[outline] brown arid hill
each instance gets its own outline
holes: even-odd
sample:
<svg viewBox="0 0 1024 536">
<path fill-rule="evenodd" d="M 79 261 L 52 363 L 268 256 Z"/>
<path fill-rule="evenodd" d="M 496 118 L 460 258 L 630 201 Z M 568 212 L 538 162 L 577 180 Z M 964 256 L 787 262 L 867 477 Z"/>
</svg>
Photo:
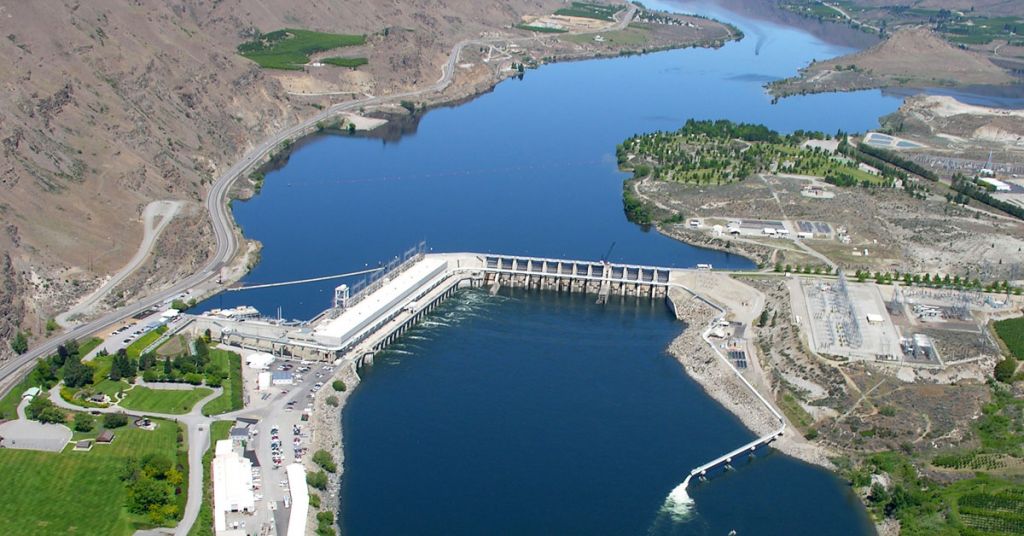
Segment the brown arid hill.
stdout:
<svg viewBox="0 0 1024 536">
<path fill-rule="evenodd" d="M 302 74 L 267 72 L 235 53 L 236 46 L 258 31 L 295 27 L 340 33 L 373 34 L 364 50 L 372 60 L 367 69 L 343 75 L 357 78 L 360 90 L 379 95 L 435 82 L 451 48 L 459 40 L 506 27 L 528 13 L 549 12 L 559 3 L 555 0 L 407 0 L 399 3 L 374 0 L 182 0 L 35 0 L 2 3 L 0 12 L 0 341 L 7 341 L 19 325 L 40 337 L 46 319 L 56 315 L 127 262 L 142 241 L 141 215 L 148 202 L 167 199 L 183 201 L 182 209 L 155 245 L 156 258 L 141 270 L 144 284 L 160 284 L 192 271 L 210 253 L 209 224 L 202 203 L 212 179 L 268 134 L 319 110 L 310 102 L 289 95 L 284 84 L 301 85 Z M 0 358 L 11 352 L 5 342 L 0 349 Z M 402 28 L 383 37 L 383 28 Z"/>
<path fill-rule="evenodd" d="M 854 54 L 812 64 L 801 70 L 799 76 L 770 84 L 771 93 L 778 96 L 797 94 L 902 86 L 919 87 L 982 85 L 1002 85 L 1014 83 L 1015 78 L 980 54 L 954 46 L 927 28 L 917 27 L 899 29 L 887 39 L 868 49 Z"/>
</svg>

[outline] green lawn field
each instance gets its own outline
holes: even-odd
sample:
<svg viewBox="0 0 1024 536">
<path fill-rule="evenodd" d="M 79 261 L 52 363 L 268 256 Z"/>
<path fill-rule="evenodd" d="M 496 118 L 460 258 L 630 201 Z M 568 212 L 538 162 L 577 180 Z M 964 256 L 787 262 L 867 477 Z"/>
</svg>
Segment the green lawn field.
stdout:
<svg viewBox="0 0 1024 536">
<path fill-rule="evenodd" d="M 203 415 L 215 415 L 237 410 L 243 408 L 243 396 L 241 362 L 241 357 L 233 352 L 217 349 L 210 349 L 210 355 L 211 363 L 217 364 L 223 369 L 228 371 L 229 377 L 222 383 L 223 392 L 220 396 L 212 400 L 203 407 Z"/>
<path fill-rule="evenodd" d="M 125 427 L 115 430 L 115 441 L 109 445 L 95 445 L 90 452 L 75 452 L 69 447 L 60 453 L 0 449 L 0 472 L 3 476 L 3 484 L 0 488 L 0 499 L 4 512 L 0 517 L 0 534 L 35 536 L 63 534 L 126 536 L 148 526 L 144 518 L 129 513 L 124 507 L 126 496 L 125 487 L 119 476 L 128 455 L 140 457 L 152 452 L 164 452 L 173 458 L 176 448 L 177 425 L 167 421 L 158 421 L 158 429 L 152 432 Z"/>
<path fill-rule="evenodd" d="M 128 356 L 133 359 L 137 359 L 146 348 L 160 337 L 164 333 L 169 329 L 165 326 L 161 326 L 156 329 L 149 331 L 141 336 L 127 347 L 126 350 Z"/>
<path fill-rule="evenodd" d="M 138 411 L 171 414 L 184 414 L 189 412 L 197 402 L 212 393 L 211 389 L 203 387 L 185 390 L 162 390 L 138 386 L 127 393 L 127 396 L 119 403 L 122 408 Z"/>
</svg>

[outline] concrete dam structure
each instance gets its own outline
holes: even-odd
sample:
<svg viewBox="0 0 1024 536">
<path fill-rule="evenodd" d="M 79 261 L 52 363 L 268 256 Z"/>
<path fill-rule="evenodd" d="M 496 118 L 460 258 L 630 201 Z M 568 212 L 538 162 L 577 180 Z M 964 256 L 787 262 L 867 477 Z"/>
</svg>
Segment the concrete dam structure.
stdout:
<svg viewBox="0 0 1024 536">
<path fill-rule="evenodd" d="M 556 291 L 593 293 L 600 303 L 615 295 L 665 299 L 673 269 L 611 263 L 467 253 L 447 254 L 426 254 L 421 247 L 413 249 L 372 274 L 370 278 L 350 287 L 344 284 L 335 288 L 332 306 L 309 321 L 299 324 L 261 317 L 253 309 L 214 310 L 194 318 L 193 329 L 201 332 L 209 329 L 212 337 L 224 343 L 283 356 L 310 360 L 333 361 L 350 355 L 359 366 L 373 359 L 371 355 L 383 349 L 458 289 L 468 287 L 487 287 L 495 291 L 501 286 L 507 286 Z"/>
<path fill-rule="evenodd" d="M 266 352 L 282 357 L 314 361 L 347 362 L 356 367 L 372 364 L 375 356 L 462 287 L 488 288 L 495 294 L 501 286 L 593 294 L 598 303 L 606 303 L 611 296 L 663 299 L 674 312 L 675 304 L 669 297 L 669 288 L 679 289 L 710 305 L 721 313 L 714 321 L 718 322 L 728 314 L 724 308 L 688 287 L 703 269 L 679 269 L 600 262 L 475 253 L 427 254 L 423 243 L 371 273 L 369 278 L 351 286 L 344 284 L 336 286 L 331 306 L 308 322 L 291 322 L 262 317 L 251 307 L 212 311 L 193 317 L 188 328 L 199 334 L 209 330 L 211 337 L 229 345 Z M 718 356 L 771 412 L 779 420 L 780 428 L 694 469 L 669 498 L 675 500 L 688 500 L 685 491 L 692 478 L 704 479 L 712 469 L 731 466 L 734 458 L 752 453 L 781 436 L 785 428 L 785 420 L 708 338 L 710 326 L 701 335 Z M 271 285 L 287 285 L 295 282 L 284 282 Z"/>
</svg>

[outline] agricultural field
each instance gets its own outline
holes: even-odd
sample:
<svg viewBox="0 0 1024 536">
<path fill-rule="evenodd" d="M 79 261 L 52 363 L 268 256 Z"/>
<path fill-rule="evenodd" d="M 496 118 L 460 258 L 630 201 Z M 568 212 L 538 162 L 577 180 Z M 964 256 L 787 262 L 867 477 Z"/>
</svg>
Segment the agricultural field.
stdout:
<svg viewBox="0 0 1024 536">
<path fill-rule="evenodd" d="M 875 518 L 890 517 L 898 519 L 901 524 L 901 534 L 914 536 L 921 535 L 995 535 L 1024 534 L 1024 486 L 981 473 L 972 478 L 960 480 L 948 485 L 940 485 L 919 474 L 913 462 L 903 453 L 889 452 L 870 455 L 860 468 L 844 471 L 855 487 L 870 487 L 866 501 L 869 510 Z M 887 474 L 893 483 L 887 487 L 871 482 L 872 474 Z"/>
<path fill-rule="evenodd" d="M 322 63 L 334 66 L 351 68 L 354 69 L 369 63 L 367 58 L 363 57 L 329 57 L 318 60 Z"/>
<path fill-rule="evenodd" d="M 622 10 L 622 6 L 615 6 L 585 2 L 572 2 L 571 7 L 561 8 L 555 11 L 554 15 L 577 17 L 588 18 L 607 21 L 613 21 L 615 14 Z"/>
<path fill-rule="evenodd" d="M 351 46 L 364 45 L 366 40 L 364 35 L 356 35 L 336 34 L 297 29 L 283 29 L 260 35 L 251 41 L 240 44 L 237 48 L 239 54 L 257 63 L 264 68 L 286 70 L 301 70 L 310 60 L 310 55 L 320 52 Z"/>
<path fill-rule="evenodd" d="M 0 516 L 0 534 L 38 535 L 67 534 L 101 534 L 115 536 L 129 536 L 139 529 L 154 526 L 147 516 L 130 513 L 126 507 L 128 492 L 121 477 L 127 458 L 132 457 L 139 459 L 151 454 L 162 454 L 172 459 L 180 459 L 176 424 L 166 421 L 157 421 L 158 427 L 154 432 L 125 427 L 115 429 L 116 437 L 111 445 L 95 445 L 89 452 L 74 452 L 70 446 L 60 453 L 0 449 L 0 471 L 4 476 L 4 485 L 0 487 L 0 504 L 5 504 L 5 515 Z M 183 484 L 181 492 L 174 500 L 183 507 L 186 491 Z"/>
<path fill-rule="evenodd" d="M 228 371 L 228 378 L 221 384 L 224 390 L 222 395 L 208 402 L 203 408 L 203 414 L 208 416 L 220 414 L 242 409 L 243 405 L 243 392 L 241 362 L 241 358 L 237 353 L 219 349 L 211 349 L 209 352 L 211 364 L 216 365 L 219 369 Z"/>
<path fill-rule="evenodd" d="M 612 31 L 600 34 L 605 42 L 613 45 L 636 46 L 643 45 L 649 42 L 648 34 L 648 30 L 642 26 L 631 24 L 626 29 L 618 31 Z M 566 36 L 561 39 L 578 44 L 588 44 L 593 42 L 594 37 L 590 34 L 579 34 Z"/>
<path fill-rule="evenodd" d="M 784 136 L 761 125 L 737 124 L 727 121 L 698 121 L 690 119 L 680 130 L 673 132 L 658 132 L 634 136 L 623 142 L 616 150 L 621 168 L 633 170 L 636 177 L 649 176 L 656 180 L 698 184 L 726 184 L 744 179 L 758 173 L 783 173 L 824 177 L 825 181 L 842 186 L 863 185 L 878 185 L 886 183 L 883 177 L 859 169 L 854 161 L 840 155 L 833 155 L 816 148 L 804 148 L 800 145 L 808 139 L 826 137 L 819 133 L 796 133 Z"/>
<path fill-rule="evenodd" d="M 999 337 L 1007 347 L 1011 354 L 1018 360 L 1024 360 L 1024 317 L 1015 318 L 999 321 L 993 324 L 995 330 Z"/>
<path fill-rule="evenodd" d="M 211 389 L 203 387 L 182 390 L 174 389 L 157 389 L 135 386 L 119 404 L 123 408 L 136 411 L 170 414 L 185 414 L 192 410 L 196 403 L 212 393 Z"/>
</svg>

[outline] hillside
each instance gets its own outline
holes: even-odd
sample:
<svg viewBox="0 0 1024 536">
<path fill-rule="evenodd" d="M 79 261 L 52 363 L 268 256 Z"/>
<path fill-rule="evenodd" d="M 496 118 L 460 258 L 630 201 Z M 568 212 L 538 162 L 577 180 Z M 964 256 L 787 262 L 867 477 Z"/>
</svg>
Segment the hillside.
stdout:
<svg viewBox="0 0 1024 536">
<path fill-rule="evenodd" d="M 982 85 L 1001 85 L 1013 83 L 1015 79 L 1005 70 L 997 66 L 980 54 L 954 46 L 927 29 L 918 27 L 900 29 L 885 40 L 862 52 L 825 61 L 815 62 L 800 71 L 799 76 L 774 82 L 769 87 L 772 94 L 778 96 L 786 95 L 900 86 L 919 87 Z"/>
<path fill-rule="evenodd" d="M 154 247 L 156 254 L 139 273 L 122 284 L 112 301 L 126 299 L 145 286 L 173 280 L 197 266 L 208 255 L 210 226 L 201 204 L 212 179 L 268 133 L 316 112 L 322 104 L 288 94 L 294 88 L 340 87 L 379 95 L 435 82 L 452 46 L 460 40 L 507 26 L 527 13 L 549 11 L 559 3 L 547 0 L 477 1 L 413 0 L 393 4 L 366 0 L 290 2 L 285 0 L 225 1 L 96 0 L 88 2 L 41 0 L 0 5 L 0 109 L 0 221 L 0 339 L 9 340 L 18 325 L 42 336 L 46 319 L 56 315 L 127 262 L 142 242 L 144 208 L 154 200 L 179 200 L 185 202 Z M 264 70 L 236 53 L 237 45 L 260 32 L 293 27 L 369 36 L 357 52 L 371 62 L 357 70 L 337 68 L 318 74 Z M 0 356 L 9 354 L 4 343 Z"/>
</svg>

